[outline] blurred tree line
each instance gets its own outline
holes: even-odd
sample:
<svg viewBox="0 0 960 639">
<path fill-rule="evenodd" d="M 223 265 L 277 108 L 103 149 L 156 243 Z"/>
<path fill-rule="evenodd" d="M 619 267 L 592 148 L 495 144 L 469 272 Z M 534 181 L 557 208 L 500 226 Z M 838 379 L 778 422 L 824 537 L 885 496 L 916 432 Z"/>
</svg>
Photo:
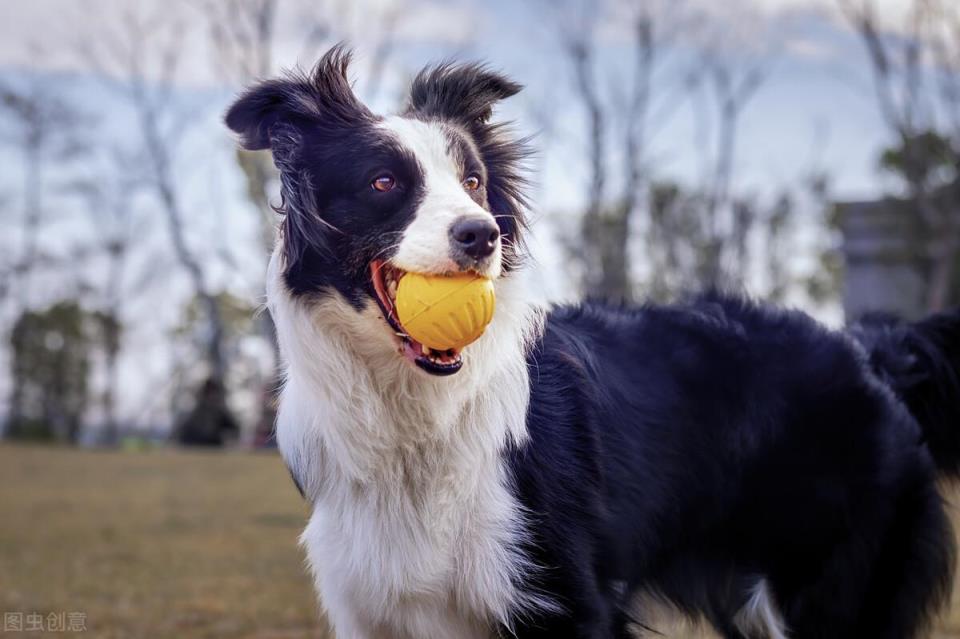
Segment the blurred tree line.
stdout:
<svg viewBox="0 0 960 639">
<path fill-rule="evenodd" d="M 98 347 L 108 352 L 119 347 L 118 325 L 113 317 L 102 313 L 87 311 L 74 300 L 59 302 L 44 310 L 23 312 L 17 319 L 11 332 L 13 386 L 10 403 L 8 433 L 11 438 L 26 439 L 60 440 L 72 443 L 77 442 L 90 399 L 89 377 L 92 365 L 92 352 Z"/>
<path fill-rule="evenodd" d="M 581 265 L 581 289 L 603 298 L 632 300 L 637 297 L 664 299 L 702 288 L 743 289 L 781 303 L 801 290 L 812 304 L 835 298 L 842 283 L 842 265 L 837 248 L 840 220 L 831 199 L 830 178 L 819 165 L 809 166 L 805 179 L 763 195 L 738 190 L 736 177 L 739 137 L 752 100 L 769 79 L 779 54 L 776 43 L 765 42 L 748 18 L 735 25 L 708 22 L 689 2 L 649 1 L 612 3 L 614 17 L 628 34 L 626 50 L 610 83 L 609 64 L 601 59 L 599 45 L 607 27 L 593 5 L 571 1 L 559 15 L 558 30 L 581 109 L 588 161 L 587 206 L 578 228 L 569 228 L 565 238 L 569 255 Z M 960 6 L 945 0 L 910 0 L 904 4 L 910 29 L 906 36 L 883 29 L 875 0 L 837 0 L 837 9 L 862 40 L 874 81 L 876 102 L 894 142 L 878 158 L 879 169 L 896 177 L 892 190 L 878 197 L 902 199 L 904 223 L 914 238 L 913 253 L 925 272 L 927 311 L 935 311 L 960 302 L 960 187 L 957 150 L 960 146 Z M 650 143 L 688 99 L 699 103 L 695 144 L 703 162 L 699 182 L 684 184 L 660 175 L 649 151 Z M 795 268 L 799 215 L 823 229 L 813 268 Z M 693 40 L 697 43 L 691 56 L 676 55 Z"/>
<path fill-rule="evenodd" d="M 402 96 L 388 95 L 387 69 L 404 68 L 398 57 L 405 20 L 432 7 L 423 0 L 286 0 L 186 0 L 174 5 L 131 4 L 79 40 L 75 53 L 112 99 L 125 106 L 132 125 L 122 138 L 96 135 L 97 117 L 41 80 L 0 84 L 0 118 L 9 132 L 0 141 L 21 158 L 19 246 L 0 260 L 0 294 L 7 310 L 10 384 L 5 436 L 80 442 L 85 424 L 97 423 L 95 443 L 114 444 L 127 430 L 119 402 L 122 357 L 139 356 L 143 345 L 131 344 L 132 308 L 144 291 L 174 272 L 188 290 L 176 327 L 156 340 L 169 340 L 174 362 L 154 401 L 166 403 L 176 440 L 218 446 L 248 432 L 245 443 L 270 443 L 275 393 L 279 384 L 277 344 L 269 314 L 260 312 L 262 277 L 241 294 L 226 283 L 243 261 L 227 247 L 197 240 L 192 212 L 199 207 L 178 179 L 178 167 L 193 161 L 188 143 L 207 105 L 185 102 L 176 92 L 190 66 L 207 64 L 217 78 L 235 88 L 278 72 L 279 51 L 289 46 L 291 25 L 303 60 L 311 60 L 335 41 L 354 41 L 362 51 L 358 92 L 365 100 L 397 104 Z M 749 124 L 754 99 L 775 76 L 780 46 L 749 20 L 723 21 L 684 0 L 532 0 L 541 3 L 557 65 L 571 97 L 586 167 L 579 179 L 584 203 L 581 212 L 546 212 L 545 220 L 556 228 L 573 279 L 588 295 L 619 300 L 668 299 L 704 287 L 742 290 L 780 302 L 826 304 L 836 299 L 842 278 L 830 177 L 816 162 L 804 169 L 804 179 L 759 193 L 741 188 L 738 174 L 741 134 Z M 911 33 L 891 35 L 879 25 L 875 0 L 836 0 L 838 9 L 860 36 L 875 82 L 877 103 L 893 142 L 878 160 L 881 169 L 896 176 L 891 193 L 904 200 L 919 255 L 929 270 L 928 307 L 933 310 L 957 302 L 960 285 L 960 13 L 946 0 L 910 0 Z M 232 157 L 254 222 L 261 274 L 275 237 L 277 175 L 268 154 L 234 151 Z M 698 178 L 684 182 L 661 170 L 654 142 L 684 107 L 693 112 Z M 65 200 L 89 220 L 94 239 L 64 249 L 41 241 Z M 551 153 L 563 126 L 551 98 L 525 102 L 528 118 L 538 125 L 543 153 Z M 36 284 L 52 277 L 76 277 L 73 294 L 39 302 L 29 296 Z M 207 60 L 183 60 L 188 36 L 203 38 Z M 142 229 L 155 222 L 163 226 L 162 244 L 145 241 Z M 472 45 L 468 35 L 436 45 L 454 53 Z M 98 259 L 93 276 L 81 276 L 74 264 Z M 134 257 L 157 252 L 156 266 L 142 267 Z M 610 30 L 617 31 L 615 51 L 611 53 Z"/>
</svg>

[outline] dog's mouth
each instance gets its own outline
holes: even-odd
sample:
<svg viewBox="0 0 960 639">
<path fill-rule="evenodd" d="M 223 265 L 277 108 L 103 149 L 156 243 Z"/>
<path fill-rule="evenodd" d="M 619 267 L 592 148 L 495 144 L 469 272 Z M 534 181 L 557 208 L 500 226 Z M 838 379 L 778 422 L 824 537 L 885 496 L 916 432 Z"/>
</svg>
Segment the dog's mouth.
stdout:
<svg viewBox="0 0 960 639">
<path fill-rule="evenodd" d="M 459 371 L 463 364 L 462 355 L 458 349 L 449 349 L 445 351 L 439 351 L 425 346 L 408 335 L 402 327 L 397 317 L 395 300 L 399 281 L 405 272 L 381 260 L 376 260 L 370 263 L 371 284 L 382 314 L 395 338 L 400 354 L 417 366 L 428 373 L 439 376 L 450 375 Z"/>
</svg>

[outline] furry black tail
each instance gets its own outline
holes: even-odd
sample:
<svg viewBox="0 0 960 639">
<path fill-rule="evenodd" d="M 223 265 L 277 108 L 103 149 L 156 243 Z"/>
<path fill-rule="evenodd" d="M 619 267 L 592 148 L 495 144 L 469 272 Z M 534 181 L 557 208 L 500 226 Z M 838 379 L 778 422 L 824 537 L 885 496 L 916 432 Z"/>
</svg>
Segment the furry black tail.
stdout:
<svg viewBox="0 0 960 639">
<path fill-rule="evenodd" d="M 915 323 L 905 323 L 888 316 L 876 315 L 867 317 L 851 329 L 852 334 L 867 348 L 873 370 L 884 379 L 905 403 L 922 428 L 924 439 L 941 473 L 960 478 L 960 309 L 952 312 L 937 314 Z"/>
</svg>

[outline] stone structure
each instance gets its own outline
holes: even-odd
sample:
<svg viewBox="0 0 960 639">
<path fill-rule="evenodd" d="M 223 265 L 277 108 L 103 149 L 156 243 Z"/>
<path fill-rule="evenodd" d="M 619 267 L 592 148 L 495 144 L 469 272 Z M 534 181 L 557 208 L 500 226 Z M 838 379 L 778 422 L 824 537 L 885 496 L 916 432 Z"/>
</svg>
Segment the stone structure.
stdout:
<svg viewBox="0 0 960 639">
<path fill-rule="evenodd" d="M 845 272 L 843 286 L 843 305 L 847 321 L 855 321 L 865 313 L 874 312 L 893 313 L 906 319 L 915 319 L 925 314 L 926 277 L 927 267 L 919 249 L 912 217 L 906 201 L 891 199 L 838 204 Z"/>
</svg>

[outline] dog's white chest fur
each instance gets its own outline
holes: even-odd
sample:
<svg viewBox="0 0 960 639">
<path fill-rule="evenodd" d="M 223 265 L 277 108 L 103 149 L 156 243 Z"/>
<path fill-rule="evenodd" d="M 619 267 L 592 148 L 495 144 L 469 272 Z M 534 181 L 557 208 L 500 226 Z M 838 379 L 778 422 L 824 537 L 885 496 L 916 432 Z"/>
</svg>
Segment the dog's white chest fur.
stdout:
<svg viewBox="0 0 960 639">
<path fill-rule="evenodd" d="M 415 370 L 382 343 L 390 338 L 374 308 L 359 314 L 336 296 L 306 305 L 286 296 L 275 263 L 271 269 L 270 304 L 288 367 L 278 420 L 278 438 L 283 455 L 315 509 L 302 538 L 321 600 L 340 637 L 490 637 L 494 623 L 508 623 L 511 614 L 538 603 L 524 598 L 521 582 L 529 567 L 518 549 L 524 534 L 521 510 L 511 491 L 502 452 L 509 443 L 523 441 L 529 390 L 523 344 L 536 324 L 535 317 L 507 281 L 498 285 L 498 314 L 485 335 L 466 352 L 464 370 L 450 378 L 431 378 Z"/>
<path fill-rule="evenodd" d="M 468 444 L 460 450 L 442 450 L 434 444 L 415 446 L 384 462 L 385 466 L 370 484 L 360 484 L 331 472 L 324 479 L 328 483 L 314 505 L 314 513 L 302 537 L 323 603 L 345 637 L 489 637 L 489 624 L 512 610 L 516 596 L 516 582 L 520 563 L 515 548 L 518 533 L 516 504 L 504 485 L 503 469 L 497 459 L 489 458 L 474 466 L 485 455 Z M 469 477 L 461 471 L 466 463 L 474 467 Z"/>
</svg>

